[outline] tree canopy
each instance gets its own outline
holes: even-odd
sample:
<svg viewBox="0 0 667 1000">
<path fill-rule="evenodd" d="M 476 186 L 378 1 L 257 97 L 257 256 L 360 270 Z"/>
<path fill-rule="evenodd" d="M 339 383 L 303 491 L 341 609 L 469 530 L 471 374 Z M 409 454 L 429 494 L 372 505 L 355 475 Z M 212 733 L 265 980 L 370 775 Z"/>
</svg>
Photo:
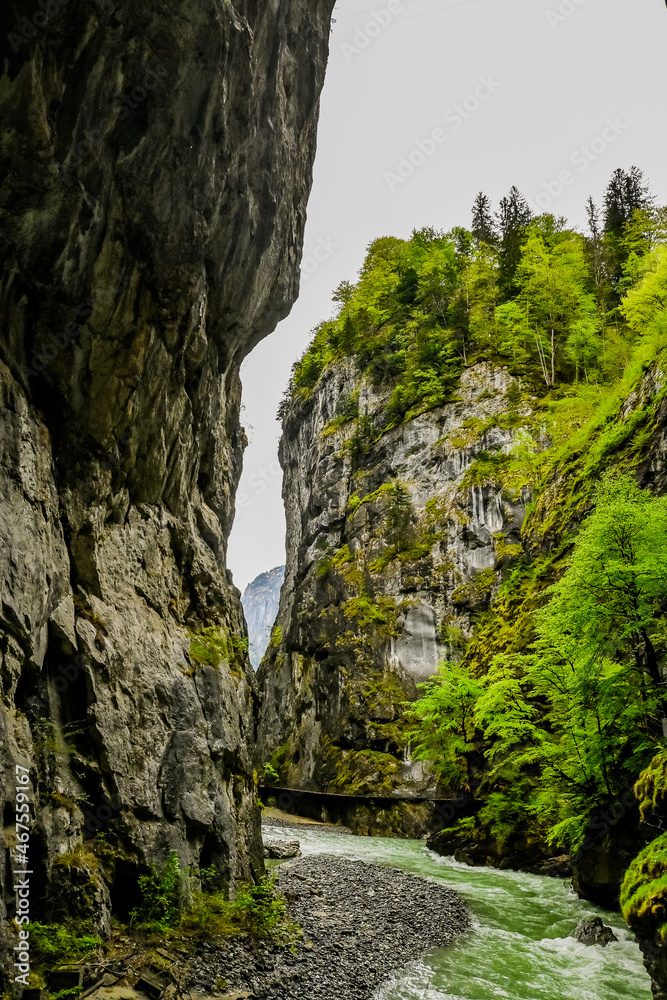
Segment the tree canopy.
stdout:
<svg viewBox="0 0 667 1000">
<path fill-rule="evenodd" d="M 541 381 L 546 389 L 581 382 L 600 384 L 616 378 L 637 337 L 641 336 L 646 313 L 664 299 L 667 210 L 655 207 L 640 170 L 615 170 L 606 193 L 602 213 L 590 198 L 587 207 L 589 231 L 583 235 L 552 214 L 533 217 L 526 200 L 514 186 L 493 213 L 490 199 L 481 191 L 474 200 L 471 230 L 458 226 L 446 233 L 429 227 L 415 232 L 408 241 L 385 235 L 370 244 L 356 283 L 344 282 L 334 291 L 335 314 L 316 328 L 312 343 L 295 368 L 282 414 L 291 396 L 307 397 L 328 365 L 343 357 L 353 357 L 360 371 L 377 385 L 392 386 L 386 413 L 387 427 L 452 399 L 463 367 L 483 358 L 505 361 L 516 374 Z"/>
</svg>

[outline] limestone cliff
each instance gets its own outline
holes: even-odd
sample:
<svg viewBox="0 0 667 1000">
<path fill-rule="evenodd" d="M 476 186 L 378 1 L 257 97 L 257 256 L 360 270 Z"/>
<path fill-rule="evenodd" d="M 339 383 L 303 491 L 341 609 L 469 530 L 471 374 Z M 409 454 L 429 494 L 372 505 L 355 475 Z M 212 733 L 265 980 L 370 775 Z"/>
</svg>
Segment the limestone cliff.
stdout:
<svg viewBox="0 0 667 1000">
<path fill-rule="evenodd" d="M 261 866 L 252 766 L 253 680 L 244 646 L 245 627 L 238 595 L 226 575 L 225 556 L 245 438 L 239 423 L 239 363 L 288 311 L 295 297 L 333 0 L 288 0 L 160 3 L 51 1 L 42 8 L 17 0 L 0 13 L 4 49 L 1 100 L 6 132 L 2 148 L 1 247 L 3 262 L 0 343 L 0 652 L 2 691 L 0 722 L 6 848 L 13 849 L 15 764 L 28 768 L 35 819 L 30 844 L 32 919 L 58 919 L 68 906 L 91 927 L 107 928 L 111 909 L 123 915 L 136 899 L 136 874 L 175 848 L 183 865 L 215 863 L 228 884 Z M 10 888 L 13 850 L 0 852 L 2 885 Z"/>
<path fill-rule="evenodd" d="M 496 652 L 526 647 L 531 640 L 529 616 L 550 582 L 586 507 L 590 477 L 616 462 L 632 462 L 641 483 L 660 493 L 665 489 L 665 397 L 661 363 L 650 364 L 612 416 L 591 438 L 586 448 L 555 464 L 549 412 L 534 384 L 513 374 L 501 363 L 482 360 L 463 370 L 452 401 L 387 428 L 387 400 L 394 386 L 374 387 L 351 357 L 326 366 L 307 400 L 293 392 L 285 410 L 280 450 L 287 521 L 287 567 L 274 641 L 259 670 L 261 701 L 259 737 L 268 783 L 293 788 L 372 795 L 428 795 L 438 791 L 425 765 L 411 761 L 405 702 L 415 698 L 417 684 L 435 673 L 438 660 L 459 658 L 464 651 L 482 670 Z M 597 843 L 574 866 L 581 894 L 610 906 L 617 897 L 623 869 L 609 862 L 621 849 L 615 839 Z M 521 830 L 509 846 L 480 841 L 472 855 L 481 863 L 506 863 L 510 854 L 519 866 L 543 861 L 546 845 L 533 832 Z M 627 863 L 644 843 L 635 831 L 622 851 Z M 485 762 L 473 752 L 470 763 L 480 778 Z M 550 473 L 535 486 L 542 457 Z M 502 582 L 508 582 L 503 599 L 496 602 Z"/>
<path fill-rule="evenodd" d="M 247 626 L 250 645 L 250 659 L 254 669 L 258 669 L 270 640 L 271 633 L 278 611 L 280 591 L 284 578 L 285 566 L 279 566 L 255 578 L 246 588 L 242 597 L 242 602 Z"/>
<path fill-rule="evenodd" d="M 510 495 L 491 483 L 478 483 L 473 464 L 488 452 L 509 453 L 515 448 L 518 382 L 504 367 L 481 361 L 463 373 L 455 400 L 382 432 L 388 394 L 360 376 L 352 358 L 327 368 L 307 402 L 294 398 L 285 413 L 280 451 L 287 522 L 287 568 L 277 623 L 280 641 L 268 650 L 261 671 L 260 750 L 287 786 L 331 791 L 433 793 L 433 781 L 422 765 L 411 762 L 401 703 L 416 696 L 416 685 L 434 674 L 439 660 L 452 656 L 470 634 L 475 614 L 489 605 L 503 577 L 503 567 L 516 551 L 529 494 L 524 487 Z M 359 420 L 341 418 L 349 399 L 356 398 L 367 438 L 359 441 Z"/>
</svg>

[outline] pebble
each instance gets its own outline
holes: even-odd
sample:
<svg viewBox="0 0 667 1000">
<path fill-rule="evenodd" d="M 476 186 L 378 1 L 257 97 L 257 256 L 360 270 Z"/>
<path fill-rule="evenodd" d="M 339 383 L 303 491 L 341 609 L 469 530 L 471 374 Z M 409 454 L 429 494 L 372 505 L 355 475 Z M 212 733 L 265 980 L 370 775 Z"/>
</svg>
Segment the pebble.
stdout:
<svg viewBox="0 0 667 1000">
<path fill-rule="evenodd" d="M 466 905 L 452 889 L 404 872 L 360 861 L 319 855 L 293 860 L 279 867 L 279 887 L 288 901 L 289 917 L 300 925 L 303 931 L 293 948 L 247 938 L 211 942 L 192 966 L 187 987 L 196 992 L 212 994 L 218 981 L 223 980 L 229 993 L 247 991 L 264 1000 L 342 1000 L 370 1000 L 377 988 L 394 971 L 434 947 L 444 947 L 471 926 Z"/>
</svg>

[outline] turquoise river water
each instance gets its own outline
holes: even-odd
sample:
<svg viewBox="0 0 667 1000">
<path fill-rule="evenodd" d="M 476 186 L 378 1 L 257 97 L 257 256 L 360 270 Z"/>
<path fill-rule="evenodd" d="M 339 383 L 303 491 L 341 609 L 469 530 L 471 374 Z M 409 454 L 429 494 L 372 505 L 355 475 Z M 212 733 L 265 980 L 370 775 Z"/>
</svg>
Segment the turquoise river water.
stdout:
<svg viewBox="0 0 667 1000">
<path fill-rule="evenodd" d="M 651 1000 L 650 980 L 643 967 L 640 951 L 620 916 L 578 899 L 564 881 L 521 873 L 468 866 L 430 852 L 423 842 L 350 836 L 329 832 L 326 828 L 302 826 L 298 834 L 303 855 L 324 854 L 348 857 L 398 868 L 452 887 L 464 898 L 472 914 L 473 929 L 446 949 L 433 949 L 395 974 L 375 995 L 375 1000 L 586 1000 Z M 570 936 L 581 918 L 598 915 L 613 928 L 620 941 L 604 947 L 580 945 Z M 285 838 L 285 830 L 271 830 L 268 820 L 266 833 L 276 839 Z"/>
</svg>

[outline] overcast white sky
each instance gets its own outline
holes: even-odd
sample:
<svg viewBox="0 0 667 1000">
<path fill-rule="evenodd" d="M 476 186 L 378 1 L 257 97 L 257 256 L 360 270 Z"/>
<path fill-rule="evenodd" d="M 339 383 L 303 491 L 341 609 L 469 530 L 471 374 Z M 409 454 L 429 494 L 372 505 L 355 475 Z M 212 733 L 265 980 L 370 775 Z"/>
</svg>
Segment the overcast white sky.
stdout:
<svg viewBox="0 0 667 1000">
<path fill-rule="evenodd" d="M 313 192 L 309 205 L 301 294 L 289 318 L 249 356 L 243 368 L 244 418 L 249 440 L 228 562 L 240 590 L 258 574 L 284 561 L 284 519 L 277 451 L 280 428 L 274 417 L 293 363 L 307 346 L 313 326 L 331 314 L 331 292 L 343 279 L 354 280 L 370 240 L 383 235 L 408 237 L 414 228 L 469 225 L 471 203 L 481 189 L 496 203 L 514 183 L 533 202 L 584 227 L 584 205 L 589 193 L 599 200 L 612 170 L 636 164 L 645 171 L 660 202 L 667 203 L 667 132 L 664 107 L 667 94 L 667 11 L 663 0 L 385 0 L 338 0 L 323 98 Z M 558 194 L 559 176 L 565 170 L 568 182 Z M 397 181 L 400 165 L 405 179 Z"/>
</svg>

